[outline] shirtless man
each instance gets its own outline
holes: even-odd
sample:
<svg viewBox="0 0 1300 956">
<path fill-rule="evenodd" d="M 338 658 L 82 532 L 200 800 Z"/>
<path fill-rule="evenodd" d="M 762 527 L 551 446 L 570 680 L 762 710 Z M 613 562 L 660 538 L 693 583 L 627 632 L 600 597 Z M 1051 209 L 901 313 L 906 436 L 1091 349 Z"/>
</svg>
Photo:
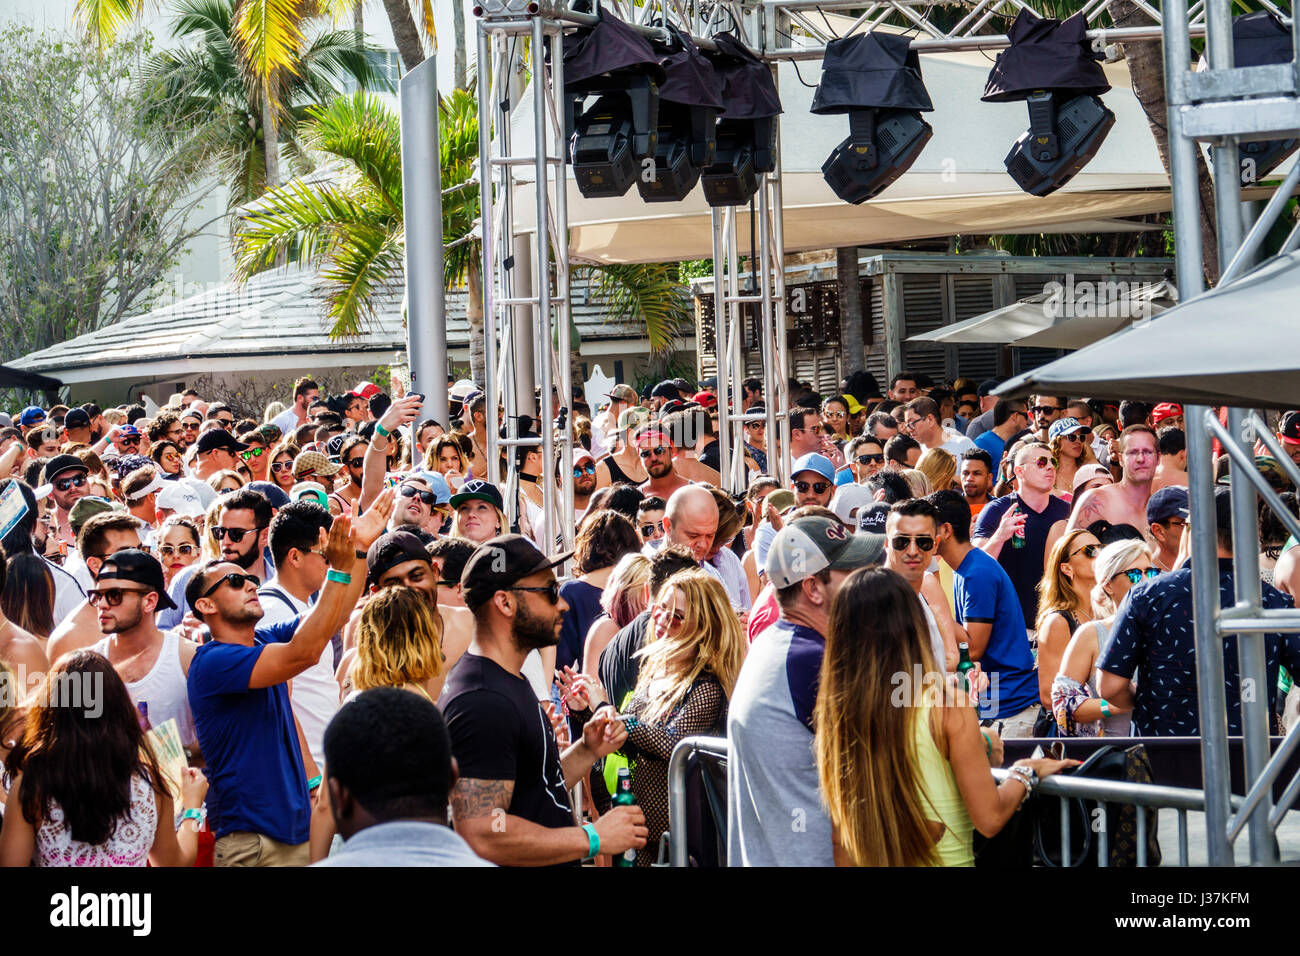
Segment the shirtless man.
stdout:
<svg viewBox="0 0 1300 956">
<path fill-rule="evenodd" d="M 1150 541 L 1146 510 L 1153 488 L 1153 482 L 1159 462 L 1159 444 L 1156 434 L 1149 426 L 1138 424 L 1124 429 L 1120 436 L 1119 447 L 1123 476 L 1120 482 L 1091 489 L 1080 498 L 1065 531 L 1087 527 L 1097 520 L 1105 519 L 1113 525 L 1127 524 L 1142 531 Z"/>
<path fill-rule="evenodd" d="M 718 471 L 700 462 L 696 456 L 697 443 L 704 430 L 695 416 L 706 417 L 704 409 L 691 409 L 666 415 L 660 423 L 672 440 L 674 469 L 682 478 L 695 483 L 706 483 L 718 487 L 721 483 Z"/>
<path fill-rule="evenodd" d="M 654 495 L 668 500 L 673 492 L 692 483 L 674 469 L 673 444 L 667 433 L 656 424 L 642 427 L 634 436 L 634 444 L 649 476 L 639 487 L 645 496 Z"/>
<path fill-rule="evenodd" d="M 1179 428 L 1166 428 L 1161 430 L 1158 437 L 1159 449 L 1159 461 L 1152 484 L 1152 493 L 1166 486 L 1189 487 L 1189 480 L 1186 468 L 1186 446 L 1185 433 Z"/>
</svg>

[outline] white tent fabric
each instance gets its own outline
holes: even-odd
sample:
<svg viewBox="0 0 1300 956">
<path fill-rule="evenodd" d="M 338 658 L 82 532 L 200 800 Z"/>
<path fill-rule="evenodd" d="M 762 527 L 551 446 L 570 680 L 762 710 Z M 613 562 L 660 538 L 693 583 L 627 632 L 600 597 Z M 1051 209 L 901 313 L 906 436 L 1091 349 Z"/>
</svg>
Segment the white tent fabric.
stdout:
<svg viewBox="0 0 1300 956">
<path fill-rule="evenodd" d="M 1300 252 L 1271 260 L 1240 279 L 1186 301 L 1165 312 L 1042 367 L 1007 381 L 996 394 L 1021 395 L 1032 393 L 1115 396 L 1147 401 L 1166 401 L 1271 408 L 1300 407 L 1300 325 L 1295 318 L 1296 303 L 1300 300 Z"/>
<path fill-rule="evenodd" d="M 1168 282 L 1137 283 L 1122 279 L 1104 284 L 1071 280 L 1067 283 L 1056 283 L 1057 288 L 963 321 L 911 336 L 907 341 L 949 344 L 996 344 L 1030 347 L 1078 349 L 1121 330 L 1137 319 L 1147 318 L 1164 311 L 1176 302 L 1176 292 Z"/>
<path fill-rule="evenodd" d="M 1144 114 L 1132 91 L 1124 62 L 1105 66 L 1114 89 L 1102 97 L 1118 119 L 1096 158 L 1061 191 L 1044 198 L 1025 195 L 1006 174 L 1002 158 L 1029 123 L 1024 104 L 984 104 L 979 101 L 991 61 L 977 52 L 924 56 L 921 67 L 936 110 L 925 115 L 935 133 L 913 167 L 876 199 L 857 207 L 841 202 L 824 182 L 819 168 L 834 146 L 848 135 L 847 117 L 813 115 L 808 112 L 813 90 L 799 79 L 815 84 L 820 72 L 818 63 L 781 64 L 784 237 L 786 252 L 881 243 L 962 233 L 1045 232 L 1128 230 L 1133 225 L 1112 220 L 1170 209 L 1168 182 Z M 667 261 L 712 256 L 711 213 L 698 186 L 682 203 L 644 204 L 634 186 L 623 198 L 584 200 L 570 181 L 568 204 L 572 256 L 599 262 Z M 528 156 L 534 146 L 531 87 L 512 116 L 512 153 Z M 516 230 L 534 232 L 535 207 L 530 184 L 517 191 Z M 532 166 L 514 168 L 519 180 L 532 179 Z M 748 215 L 740 215 L 740 235 L 748 236 Z"/>
</svg>

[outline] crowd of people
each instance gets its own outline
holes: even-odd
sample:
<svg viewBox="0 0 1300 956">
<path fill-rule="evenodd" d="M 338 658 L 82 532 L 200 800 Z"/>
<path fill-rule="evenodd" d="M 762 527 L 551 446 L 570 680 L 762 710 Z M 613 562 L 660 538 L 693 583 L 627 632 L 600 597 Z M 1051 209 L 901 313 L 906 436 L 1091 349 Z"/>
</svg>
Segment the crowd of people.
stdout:
<svg viewBox="0 0 1300 956">
<path fill-rule="evenodd" d="M 743 414 L 744 495 L 723 490 L 717 382 L 662 381 L 639 391 L 619 383 L 593 409 L 576 393 L 511 426 L 525 440 L 566 419 L 575 439 L 547 485 L 541 442 L 507 445 L 490 461 L 488 433 L 501 422 L 473 382 L 448 380 L 450 421 L 422 419 L 423 396 L 367 383 L 332 397 L 306 377 L 256 419 L 188 390 L 150 414 L 142 405 L 29 407 L 0 419 L 0 756 L 4 761 L 2 865 L 653 865 L 666 859 L 669 759 L 680 740 L 700 734 L 728 737 L 727 858 L 732 865 L 970 865 L 975 833 L 997 834 L 1040 781 L 1075 761 L 1020 759 L 997 778 L 1008 738 L 1197 735 L 1199 726 L 1188 553 L 1192 532 L 1216 536 L 1222 606 L 1234 603 L 1232 513 L 1224 486 L 1211 515 L 1190 512 L 1181 406 L 1060 396 L 995 397 L 996 381 L 938 383 L 904 370 L 883 387 L 859 370 L 829 396 L 789 382 L 789 449 L 766 433 L 762 382 L 736 383 L 731 413 Z M 1300 582 L 1300 555 L 1281 522 L 1260 508 L 1262 605 L 1288 608 Z M 1267 635 L 1268 701 L 1279 729 L 1295 719 L 1300 635 Z M 1236 646 L 1224 644 L 1229 732 L 1242 729 Z M 547 518 L 571 468 L 575 548 Z M 1300 411 L 1277 421 L 1277 438 L 1300 464 Z M 1294 489 L 1262 446 L 1256 462 L 1294 510 Z M 787 450 L 793 466 L 784 483 L 767 473 Z M 1215 473 L 1225 485 L 1233 474 L 1221 455 Z"/>
</svg>

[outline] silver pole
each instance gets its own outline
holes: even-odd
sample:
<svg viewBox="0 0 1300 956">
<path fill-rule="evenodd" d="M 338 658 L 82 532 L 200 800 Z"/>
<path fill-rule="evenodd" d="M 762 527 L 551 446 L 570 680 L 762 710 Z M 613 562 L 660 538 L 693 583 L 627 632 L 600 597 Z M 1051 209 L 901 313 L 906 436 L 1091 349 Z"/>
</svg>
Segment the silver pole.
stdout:
<svg viewBox="0 0 1300 956">
<path fill-rule="evenodd" d="M 536 347 L 536 325 L 531 306 L 523 306 L 513 309 L 513 350 L 511 359 L 514 364 L 514 383 L 515 414 L 527 414 L 537 419 L 538 409 L 532 395 L 536 381 L 534 354 Z M 514 281 L 518 288 L 531 290 L 533 286 L 531 236 L 526 233 L 514 237 L 513 249 Z"/>
<path fill-rule="evenodd" d="M 1236 634 L 1239 668 L 1239 690 L 1246 779 L 1249 783 L 1259 779 L 1270 758 L 1269 733 L 1270 712 L 1265 655 L 1266 635 L 1260 631 Z M 1259 538 L 1256 492 L 1238 468 L 1231 488 L 1233 553 L 1235 597 L 1234 613 L 1256 617 L 1260 611 Z M 1248 822 L 1252 863 L 1276 863 L 1272 833 L 1267 823 L 1272 806 L 1271 793 L 1264 793 Z M 1253 423 L 1247 425 L 1251 413 L 1242 409 L 1229 409 L 1228 426 L 1234 440 L 1253 461 Z"/>
<path fill-rule="evenodd" d="M 789 364 L 784 259 L 783 205 L 781 155 L 781 123 L 778 115 L 773 120 L 776 132 L 775 145 L 775 170 L 764 177 L 764 189 L 771 188 L 770 211 L 772 223 L 771 250 L 775 280 L 771 294 L 774 307 L 773 321 L 776 338 L 776 358 L 775 367 L 777 386 L 768 399 L 769 419 L 768 434 L 773 435 L 773 418 L 780 435 L 782 452 L 780 466 L 782 479 L 789 480 L 791 463 L 790 453 L 788 376 L 791 370 Z M 779 76 L 777 66 L 772 66 L 773 77 L 779 88 Z"/>
<path fill-rule="evenodd" d="M 496 319 L 498 298 L 509 297 L 508 289 L 502 285 L 498 296 L 498 281 L 504 282 L 497 262 L 499 241 L 494 232 L 499 202 L 509 203 L 509 188 L 503 190 L 495 181 L 497 167 L 493 162 L 496 145 L 503 135 L 508 136 L 509 113 L 502 115 L 493 102 L 494 93 L 498 88 L 496 44 L 485 23 L 478 22 L 478 46 L 479 108 L 481 252 L 483 264 L 481 282 L 483 293 L 485 422 L 495 419 L 498 398 L 496 375 Z M 491 460 L 495 454 L 496 438 L 493 428 L 488 427 L 484 445 L 490 461 L 484 463 L 483 478 L 494 482 L 499 476 L 491 474 Z M 509 236 L 508 218 L 502 231 Z M 506 168 L 507 186 L 509 172 Z"/>
<path fill-rule="evenodd" d="M 554 172 L 555 190 L 555 233 L 553 241 L 555 259 L 556 299 L 557 338 L 560 386 L 564 405 L 570 409 L 559 437 L 560 449 L 564 462 L 561 472 L 561 521 L 562 551 L 573 549 L 576 527 L 572 466 L 573 432 L 573 408 L 571 344 L 570 275 L 568 259 L 567 174 L 567 150 L 563 114 L 555 99 L 555 90 L 563 92 L 564 82 L 562 31 L 556 28 L 551 35 L 551 84 L 540 100 L 546 104 L 554 128 L 556 157 Z M 545 74 L 540 47 L 534 58 L 534 77 Z M 539 148 L 539 169 L 545 172 L 547 148 L 544 139 Z"/>
<path fill-rule="evenodd" d="M 1220 264 L 1230 264 L 1242 241 L 1240 170 L 1236 136 L 1227 136 L 1215 142 L 1212 152 L 1212 159 L 1219 259 Z M 1232 69 L 1234 64 L 1231 6 L 1229 0 L 1206 0 L 1206 20 L 1207 26 L 1206 51 L 1210 71 L 1224 71 Z"/>
<path fill-rule="evenodd" d="M 723 289 L 722 274 L 724 268 L 721 233 L 723 215 L 719 208 L 713 207 L 711 211 L 713 256 L 715 360 L 719 422 L 717 438 L 719 445 L 719 470 L 724 487 L 733 493 L 731 464 L 734 455 L 743 459 L 743 444 L 737 443 L 730 402 L 732 395 L 732 354 L 727 335 L 728 326 L 727 317 L 729 309 Z M 742 374 L 736 383 L 735 394 L 743 398 L 743 390 L 738 384 L 743 378 L 743 365 Z M 740 415 L 741 411 L 738 406 L 733 415 Z"/>
<path fill-rule="evenodd" d="M 548 356 L 553 327 L 550 308 L 550 272 L 548 236 L 549 202 L 546 155 L 547 145 L 545 103 L 547 76 L 542 60 L 543 26 L 540 18 L 533 18 L 531 26 L 531 53 L 533 70 L 534 146 L 536 240 L 533 291 L 537 331 L 545 338 Z M 543 520 L 548 531 L 548 540 L 540 543 L 546 553 L 554 553 L 556 529 L 560 526 L 561 515 L 555 501 L 556 477 L 556 453 L 555 432 L 551 418 L 551 396 L 554 382 L 552 361 L 543 361 L 541 369 L 541 428 L 543 459 Z"/>
<path fill-rule="evenodd" d="M 403 204 L 405 231 L 404 263 L 407 306 L 407 352 L 411 375 L 411 391 L 425 394 L 424 412 L 445 425 L 448 420 L 447 349 L 438 114 L 436 58 L 431 56 L 401 79 L 399 86 Z"/>
</svg>

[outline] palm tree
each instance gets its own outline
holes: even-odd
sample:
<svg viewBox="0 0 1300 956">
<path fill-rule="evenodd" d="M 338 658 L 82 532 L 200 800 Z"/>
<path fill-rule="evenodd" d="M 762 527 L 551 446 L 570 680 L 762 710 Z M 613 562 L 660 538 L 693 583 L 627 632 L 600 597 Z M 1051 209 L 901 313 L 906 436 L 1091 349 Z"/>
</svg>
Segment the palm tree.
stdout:
<svg viewBox="0 0 1300 956">
<path fill-rule="evenodd" d="M 282 254 L 286 261 L 319 264 L 328 295 L 331 338 L 358 334 L 373 317 L 377 291 L 402 280 L 404 239 L 398 117 L 378 99 L 360 93 L 337 100 L 327 108 L 312 107 L 301 133 L 303 143 L 340 162 L 343 171 L 337 182 L 292 182 L 270 191 L 241 214 L 236 243 L 238 273 L 244 278 L 273 266 Z M 478 155 L 477 98 L 470 90 L 456 90 L 441 100 L 439 118 L 441 181 L 453 187 L 443 200 L 444 277 L 448 287 L 462 284 L 466 287 L 473 377 L 483 380 L 483 310 L 477 225 L 480 193 L 470 179 Z M 611 319 L 638 318 L 645 322 L 652 352 L 667 352 L 690 316 L 689 302 L 674 265 L 590 266 L 610 307 Z"/>
<path fill-rule="evenodd" d="M 257 91 L 249 88 L 240 69 L 239 56 L 231 31 L 237 0 L 181 0 L 176 4 L 172 38 L 187 41 L 184 45 L 155 54 L 146 66 L 145 82 L 159 84 L 168 95 L 162 100 L 192 124 L 188 147 L 216 161 L 230 190 L 229 207 L 232 211 L 261 195 L 268 186 L 263 105 Z M 279 143 L 298 175 L 310 170 L 310 163 L 298 140 L 298 125 L 305 119 L 308 105 L 324 106 L 335 98 L 339 84 L 352 83 L 363 88 L 388 87 L 387 81 L 375 70 L 367 56 L 374 49 L 359 43 L 353 30 L 324 32 L 315 38 L 303 53 L 285 89 L 287 121 L 278 130 Z M 181 129 L 190 124 L 183 122 L 172 126 Z"/>
</svg>

